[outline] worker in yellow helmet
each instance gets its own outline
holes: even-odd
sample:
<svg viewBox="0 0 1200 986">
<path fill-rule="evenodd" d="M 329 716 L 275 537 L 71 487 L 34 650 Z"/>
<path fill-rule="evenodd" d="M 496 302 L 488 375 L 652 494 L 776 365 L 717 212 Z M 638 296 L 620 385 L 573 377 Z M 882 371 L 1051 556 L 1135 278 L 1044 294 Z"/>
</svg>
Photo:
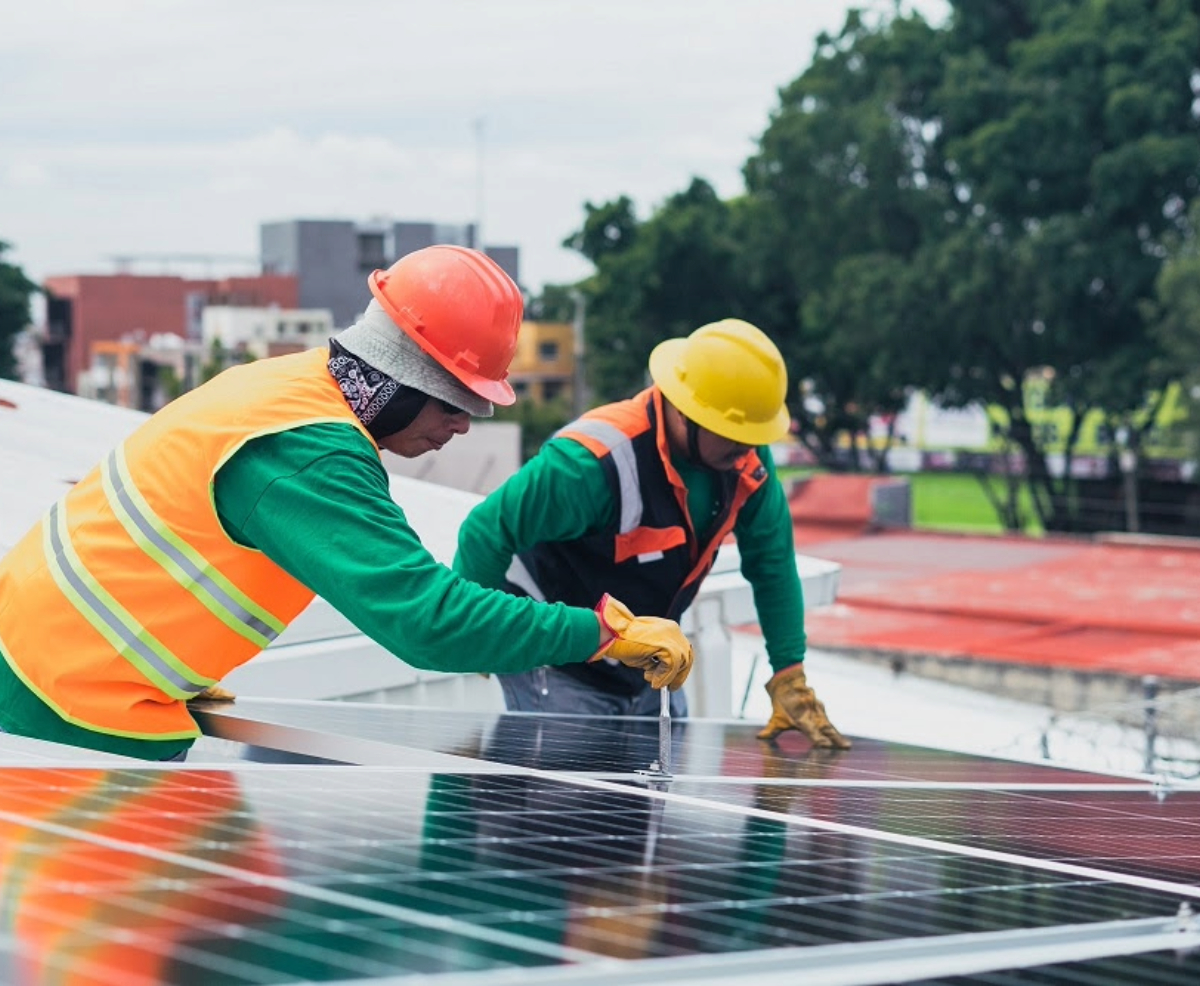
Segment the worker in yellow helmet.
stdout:
<svg viewBox="0 0 1200 986">
<path fill-rule="evenodd" d="M 656 346 L 648 363 L 653 385 L 630 399 L 594 409 L 561 430 L 527 464 L 475 508 L 461 527 L 455 569 L 480 584 L 543 600 L 590 606 L 609 590 L 640 612 L 678 620 L 694 599 L 724 540 L 736 536 L 743 573 L 751 584 L 773 674 L 766 686 L 774 711 L 760 738 L 772 739 L 785 730 L 798 730 L 817 747 L 848 748 L 850 744 L 833 725 L 806 679 L 803 597 L 796 565 L 790 512 L 767 446 L 789 432 L 786 368 L 779 350 L 761 330 L 743 320 L 725 319 Z M 630 715 L 658 715 L 660 698 L 614 661 L 544 668 L 499 676 L 508 709 L 516 711 Z M 686 715 L 686 698 L 681 690 L 671 696 L 671 714 Z"/>
<path fill-rule="evenodd" d="M 506 378 L 523 313 L 518 285 L 485 253 L 439 244 L 410 254 L 367 280 L 373 297 L 362 317 L 319 348 L 231 368 L 152 415 L 76 485 L 0 561 L 0 731 L 151 760 L 181 759 L 199 733 L 188 700 L 230 698 L 216 682 L 264 650 L 318 593 L 372 639 L 414 666 L 450 672 L 516 672 L 545 663 L 612 659 L 638 667 L 654 687 L 680 687 L 691 668 L 692 648 L 676 624 L 661 618 L 636 616 L 608 595 L 586 608 L 539 604 L 477 586 L 434 561 L 391 496 L 380 449 L 411 458 L 437 449 L 516 396 Z"/>
</svg>

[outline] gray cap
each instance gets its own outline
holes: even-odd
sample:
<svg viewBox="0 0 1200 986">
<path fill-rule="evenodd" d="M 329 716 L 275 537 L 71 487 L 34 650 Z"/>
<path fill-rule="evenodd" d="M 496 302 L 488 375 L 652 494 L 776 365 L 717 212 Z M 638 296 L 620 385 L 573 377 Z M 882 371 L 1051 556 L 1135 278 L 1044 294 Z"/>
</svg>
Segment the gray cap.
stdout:
<svg viewBox="0 0 1200 986">
<path fill-rule="evenodd" d="M 491 417 L 494 412 L 493 404 L 469 389 L 395 325 L 376 299 L 372 299 L 365 312 L 356 323 L 334 335 L 334 339 L 348 351 L 398 382 L 467 411 L 474 417 Z"/>
</svg>

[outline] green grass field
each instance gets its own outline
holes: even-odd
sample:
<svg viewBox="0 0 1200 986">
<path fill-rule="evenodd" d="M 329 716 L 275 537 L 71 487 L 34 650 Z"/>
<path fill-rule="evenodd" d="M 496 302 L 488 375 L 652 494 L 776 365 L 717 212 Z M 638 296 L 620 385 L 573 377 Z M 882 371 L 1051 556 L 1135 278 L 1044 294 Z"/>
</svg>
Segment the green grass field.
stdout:
<svg viewBox="0 0 1200 986">
<path fill-rule="evenodd" d="M 909 482 L 912 493 L 913 526 L 920 529 L 953 531 L 973 533 L 1002 533 L 1004 529 L 976 476 L 970 474 L 929 472 L 903 475 Z M 811 474 L 813 470 L 791 469 L 780 469 L 780 476 L 785 482 L 790 478 Z M 1027 487 L 1022 487 L 1022 506 L 1027 517 L 1034 518 Z M 1033 536 L 1045 533 L 1035 519 L 1026 525 L 1025 533 Z M 998 478 L 989 476 L 989 481 L 999 493 L 1003 489 L 1003 482 Z"/>
<path fill-rule="evenodd" d="M 1001 533 L 1003 528 L 977 477 L 969 474 L 945 473 L 922 473 L 907 475 L 912 493 L 913 520 L 914 528 L 961 531 L 975 533 Z M 1027 486 L 1022 485 L 1021 504 L 1025 516 L 1029 518 L 1024 534 L 1039 535 L 1043 532 L 1032 509 Z M 988 481 L 1002 498 L 1005 484 L 998 478 L 989 476 Z"/>
</svg>

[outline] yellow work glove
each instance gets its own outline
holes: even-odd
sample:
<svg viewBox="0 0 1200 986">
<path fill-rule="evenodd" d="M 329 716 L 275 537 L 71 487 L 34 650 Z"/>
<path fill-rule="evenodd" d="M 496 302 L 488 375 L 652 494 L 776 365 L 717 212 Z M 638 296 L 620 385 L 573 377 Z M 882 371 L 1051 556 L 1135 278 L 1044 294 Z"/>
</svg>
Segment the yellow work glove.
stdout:
<svg viewBox="0 0 1200 986">
<path fill-rule="evenodd" d="M 204 701 L 227 702 L 234 702 L 236 696 L 231 692 L 215 684 L 207 687 L 188 701 Z"/>
<path fill-rule="evenodd" d="M 815 747 L 849 749 L 852 745 L 830 722 L 823 706 L 807 683 L 803 663 L 798 663 L 775 674 L 765 685 L 772 702 L 773 711 L 767 726 L 757 734 L 759 739 L 772 740 L 781 732 L 794 729 L 808 737 Z"/>
<path fill-rule="evenodd" d="M 690 673 L 694 658 L 692 647 L 676 622 L 659 617 L 635 617 L 627 607 L 606 593 L 594 609 L 601 622 L 614 637 L 589 660 L 594 661 L 604 657 L 612 658 L 627 666 L 642 669 L 646 680 L 655 690 L 667 686 L 674 691 L 681 687 Z"/>
</svg>

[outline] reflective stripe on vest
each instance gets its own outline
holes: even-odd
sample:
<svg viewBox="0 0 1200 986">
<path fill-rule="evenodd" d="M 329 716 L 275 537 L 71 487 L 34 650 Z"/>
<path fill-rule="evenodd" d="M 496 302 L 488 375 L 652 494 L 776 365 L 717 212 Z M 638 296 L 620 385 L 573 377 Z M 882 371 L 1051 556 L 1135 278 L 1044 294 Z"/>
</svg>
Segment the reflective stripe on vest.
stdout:
<svg viewBox="0 0 1200 986">
<path fill-rule="evenodd" d="M 618 428 L 605 422 L 585 418 L 575 422 L 560 432 L 587 436 L 603 446 L 608 453 L 617 473 L 620 496 L 620 514 L 617 535 L 626 534 L 640 526 L 643 513 L 643 502 L 639 470 L 635 452 L 632 445 L 632 439 Z M 663 558 L 661 549 L 637 555 L 638 561 L 644 563 Z"/>
<path fill-rule="evenodd" d="M 281 622 L 242 593 L 197 551 L 167 527 L 140 494 L 128 473 L 122 445 L 106 456 L 102 472 L 104 486 L 115 515 L 132 538 L 148 556 L 160 565 L 203 606 L 230 629 L 262 648 L 268 646 L 285 628 Z"/>
<path fill-rule="evenodd" d="M 166 648 L 101 586 L 79 559 L 71 542 L 66 523 L 64 501 L 53 505 L 43 526 L 45 555 L 53 578 L 66 598 L 112 647 L 158 687 L 171 697 L 186 699 L 197 694 L 213 682 L 196 676 L 188 667 Z"/>
</svg>

